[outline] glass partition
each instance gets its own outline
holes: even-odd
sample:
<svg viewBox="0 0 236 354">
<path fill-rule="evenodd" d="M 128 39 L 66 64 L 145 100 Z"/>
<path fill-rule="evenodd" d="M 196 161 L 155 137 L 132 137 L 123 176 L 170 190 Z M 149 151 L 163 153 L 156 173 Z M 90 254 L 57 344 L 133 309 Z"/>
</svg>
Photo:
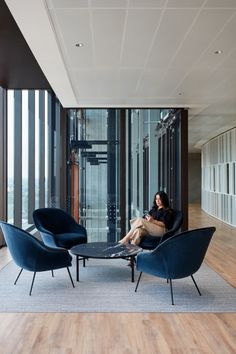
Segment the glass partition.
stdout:
<svg viewBox="0 0 236 354">
<path fill-rule="evenodd" d="M 119 146 L 119 113 L 115 110 L 97 109 L 85 110 L 69 110 L 69 125 L 68 129 L 70 137 L 70 144 L 69 149 L 70 159 L 69 178 L 70 188 L 70 204 L 71 212 L 75 218 L 86 226 L 89 231 L 88 236 L 90 241 L 116 241 L 119 236 L 119 168 L 120 163 Z"/>
<path fill-rule="evenodd" d="M 69 210 L 76 220 L 81 223 L 88 229 L 88 241 L 118 241 L 129 227 L 129 220 L 134 217 L 143 215 L 144 211 L 151 207 L 154 194 L 159 190 L 164 190 L 169 194 L 172 206 L 181 209 L 183 200 L 187 198 L 187 184 L 184 178 L 184 166 L 183 162 L 186 156 L 183 152 L 187 150 L 187 134 L 184 138 L 181 130 L 183 126 L 181 111 L 153 109 L 75 109 L 68 111 L 68 199 Z"/>
<path fill-rule="evenodd" d="M 32 213 L 34 209 L 46 206 L 55 206 L 60 207 L 60 175 L 59 173 L 61 164 L 60 119 L 60 106 L 58 101 L 53 94 L 43 90 L 8 90 L 7 93 L 7 221 L 25 229 L 33 226 Z"/>
</svg>

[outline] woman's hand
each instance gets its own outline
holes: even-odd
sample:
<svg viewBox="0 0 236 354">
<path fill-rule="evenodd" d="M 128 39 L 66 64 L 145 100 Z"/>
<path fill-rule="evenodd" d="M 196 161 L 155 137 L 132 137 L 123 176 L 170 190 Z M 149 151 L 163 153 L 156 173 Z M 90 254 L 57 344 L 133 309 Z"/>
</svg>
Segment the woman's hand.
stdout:
<svg viewBox="0 0 236 354">
<path fill-rule="evenodd" d="M 151 216 L 148 214 L 144 217 L 148 220 L 146 221 L 153 222 L 155 224 L 156 224 L 162 227 L 165 227 L 165 224 L 161 221 L 159 221 L 155 219 Z"/>
<path fill-rule="evenodd" d="M 148 214 L 144 217 L 149 221 L 150 221 L 154 218 Z"/>
</svg>

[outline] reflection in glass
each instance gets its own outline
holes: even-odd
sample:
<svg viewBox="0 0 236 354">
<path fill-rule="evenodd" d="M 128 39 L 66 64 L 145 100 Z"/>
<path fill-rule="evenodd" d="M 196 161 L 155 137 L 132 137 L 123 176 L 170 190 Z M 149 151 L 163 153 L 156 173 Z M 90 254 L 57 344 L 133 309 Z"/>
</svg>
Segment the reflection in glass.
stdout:
<svg viewBox="0 0 236 354">
<path fill-rule="evenodd" d="M 8 175 L 7 186 L 7 198 L 8 202 L 7 209 L 7 220 L 10 224 L 14 222 L 14 168 L 14 91 L 12 90 L 8 90 L 7 99 L 8 124 L 7 134 L 8 144 L 7 148 L 8 150 L 7 155 L 8 153 L 8 165 L 7 163 L 8 168 L 7 171 Z"/>
<path fill-rule="evenodd" d="M 26 229 L 28 225 L 28 194 L 29 196 L 28 189 L 28 159 L 29 155 L 28 153 L 29 149 L 28 142 L 28 136 L 29 132 L 28 125 L 29 114 L 28 109 L 28 91 L 24 90 L 22 92 L 22 226 L 25 230 Z"/>
<path fill-rule="evenodd" d="M 39 92 L 37 89 L 35 92 L 35 209 L 39 208 L 39 195 L 40 191 L 39 186 L 40 176 L 39 165 L 40 159 L 39 152 L 40 154 L 39 147 L 39 141 L 40 143 L 39 136 Z"/>
</svg>

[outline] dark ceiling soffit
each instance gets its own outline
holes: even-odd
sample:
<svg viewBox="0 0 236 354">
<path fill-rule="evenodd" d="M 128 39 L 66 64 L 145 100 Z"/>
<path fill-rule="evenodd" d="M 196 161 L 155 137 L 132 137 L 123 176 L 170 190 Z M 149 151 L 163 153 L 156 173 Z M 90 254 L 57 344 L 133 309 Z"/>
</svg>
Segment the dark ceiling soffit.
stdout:
<svg viewBox="0 0 236 354">
<path fill-rule="evenodd" d="M 31 51 L 19 29 L 4 0 L 0 0 L 0 77 L 0 86 L 7 89 L 51 89 L 50 85 L 47 80 L 42 71 Z"/>
</svg>

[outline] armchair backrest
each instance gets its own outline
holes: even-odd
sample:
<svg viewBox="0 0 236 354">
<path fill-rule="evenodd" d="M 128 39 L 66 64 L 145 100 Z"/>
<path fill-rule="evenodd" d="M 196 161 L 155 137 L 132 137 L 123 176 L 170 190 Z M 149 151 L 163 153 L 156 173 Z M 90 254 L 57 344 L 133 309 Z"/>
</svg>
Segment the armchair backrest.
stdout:
<svg viewBox="0 0 236 354">
<path fill-rule="evenodd" d="M 204 258 L 210 242 L 214 232 L 215 232 L 215 227 L 205 227 L 207 228 L 202 228 L 186 231 L 175 235 L 163 242 L 158 245 L 151 253 L 152 256 L 157 257 L 162 259 L 164 268 L 167 273 L 168 278 L 176 279 L 185 277 L 195 273 L 200 267 Z"/>
<path fill-rule="evenodd" d="M 166 240 L 172 236 L 179 230 L 182 225 L 183 221 L 183 212 L 180 210 L 173 209 L 174 215 L 174 222 L 172 228 L 165 233 L 161 239 L 160 243 Z"/>
<path fill-rule="evenodd" d="M 5 240 L 11 255 L 16 264 L 20 267 L 25 269 L 30 270 L 34 269 L 37 261 L 37 255 L 42 252 L 45 252 L 46 247 L 37 239 L 29 233 L 13 225 L 4 222 L 0 222 L 1 227 L 4 235 Z"/>
<path fill-rule="evenodd" d="M 49 231 L 54 234 L 67 232 L 72 229 L 78 225 L 72 216 L 67 213 L 63 210 L 58 208 L 38 208 L 40 209 L 36 209 L 33 213 L 33 218 L 36 228 L 40 231 L 44 232 L 45 230 Z"/>
</svg>

